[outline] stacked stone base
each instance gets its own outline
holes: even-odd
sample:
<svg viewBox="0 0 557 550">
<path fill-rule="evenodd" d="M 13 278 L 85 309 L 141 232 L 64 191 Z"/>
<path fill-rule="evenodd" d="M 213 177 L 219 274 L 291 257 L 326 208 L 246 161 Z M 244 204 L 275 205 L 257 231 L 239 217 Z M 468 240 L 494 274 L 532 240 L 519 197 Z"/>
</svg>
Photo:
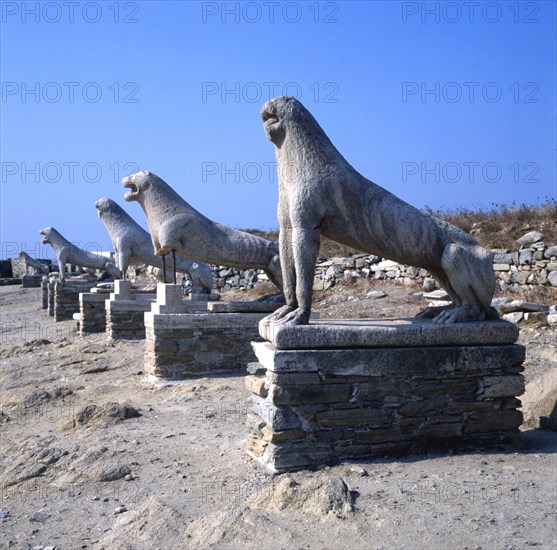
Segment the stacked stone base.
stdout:
<svg viewBox="0 0 557 550">
<path fill-rule="evenodd" d="M 155 376 L 170 379 L 182 379 L 194 376 L 235 373 L 244 373 L 246 365 L 253 356 L 251 341 L 259 338 L 258 322 L 269 313 L 181 313 L 159 314 L 150 312 L 145 314 L 146 343 L 145 364 L 146 372 Z"/>
<path fill-rule="evenodd" d="M 88 292 L 95 284 L 95 282 L 82 281 L 67 281 L 51 283 L 53 289 L 49 289 L 49 304 L 48 306 L 49 314 L 53 314 L 55 322 L 72 319 L 74 314 L 80 311 L 79 295 L 84 292 Z"/>
<path fill-rule="evenodd" d="M 339 331 L 318 323 L 308 327 L 284 327 L 285 333 L 263 331 L 264 336 L 272 341 L 252 344 L 260 363 L 250 364 L 246 384 L 252 393 L 249 417 L 247 453 L 271 473 L 313 468 L 346 460 L 360 460 L 378 456 L 422 453 L 441 447 L 517 441 L 522 420 L 518 397 L 524 390 L 523 371 L 524 347 L 513 344 L 518 334 L 515 326 L 505 322 L 469 323 L 449 327 L 409 321 L 401 325 L 378 322 L 370 327 L 341 324 Z M 321 340 L 321 350 L 315 345 Z"/>
<path fill-rule="evenodd" d="M 43 278 L 41 282 L 41 308 L 44 310 L 48 310 L 49 294 L 49 282 L 47 278 Z"/>
<path fill-rule="evenodd" d="M 82 337 L 87 334 L 106 332 L 106 316 L 105 303 L 109 290 L 100 289 L 94 288 L 93 292 L 81 293 L 79 296 L 80 315 L 79 326 L 79 332 Z"/>
<path fill-rule="evenodd" d="M 135 299 L 125 300 L 106 300 L 105 306 L 106 320 L 106 331 L 108 337 L 115 340 L 122 339 L 145 339 L 145 326 L 144 317 L 146 312 L 150 311 L 151 305 L 154 301 L 154 294 L 152 298 L 135 296 Z"/>
</svg>

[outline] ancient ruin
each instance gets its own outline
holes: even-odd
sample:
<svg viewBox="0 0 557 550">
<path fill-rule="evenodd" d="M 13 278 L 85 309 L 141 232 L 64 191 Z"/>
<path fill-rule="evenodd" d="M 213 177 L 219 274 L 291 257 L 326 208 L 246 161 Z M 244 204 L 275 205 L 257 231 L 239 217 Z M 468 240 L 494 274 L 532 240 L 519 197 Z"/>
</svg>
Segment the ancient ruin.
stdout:
<svg viewBox="0 0 557 550">
<path fill-rule="evenodd" d="M 436 324 L 427 319 L 357 319 L 315 322 L 308 326 L 268 324 L 261 334 L 268 342 L 252 344 L 259 362 L 249 365 L 246 385 L 252 395 L 251 412 L 248 418 L 248 454 L 270 472 L 278 473 L 379 456 L 410 454 L 424 450 L 501 442 L 518 442 L 522 416 L 518 396 L 524 392 L 523 367 L 525 348 L 514 343 L 519 335 L 516 325 L 503 320 L 458 324 Z"/>
<path fill-rule="evenodd" d="M 340 154 L 308 110 L 295 97 L 285 96 L 268 101 L 263 107 L 261 113 L 266 134 L 274 144 L 278 168 L 279 194 L 280 251 L 282 260 L 286 305 L 269 317 L 267 321 L 294 324 L 307 324 L 310 316 L 314 273 L 321 235 L 351 247 L 399 262 L 426 269 L 449 294 L 452 304 L 438 308 L 428 308 L 419 315 L 426 318 L 433 317 L 435 323 L 450 323 L 488 319 L 496 315 L 490 306 L 496 284 L 490 253 L 482 248 L 472 237 L 449 223 L 430 217 L 359 174 Z"/>
<path fill-rule="evenodd" d="M 19 259 L 24 262 L 25 266 L 26 274 L 30 273 L 29 272 L 29 268 L 33 268 L 33 273 L 35 272 L 43 274 L 49 274 L 49 267 L 43 263 L 40 262 L 34 259 L 28 254 L 24 251 L 20 251 L 19 255 Z"/>
<path fill-rule="evenodd" d="M 108 198 L 101 198 L 95 202 L 95 207 L 109 234 L 115 251 L 116 259 L 116 264 L 124 276 L 129 265 L 138 264 L 144 264 L 158 268 L 151 272 L 162 282 L 164 278 L 162 271 L 163 261 L 160 256 L 154 254 L 151 236 L 142 228 L 115 202 Z M 187 274 L 192 282 L 192 293 L 210 294 L 213 283 L 212 271 L 208 265 L 200 262 L 195 262 L 183 257 L 177 257 L 175 265 L 176 271 Z M 167 280 L 171 280 L 171 275 L 167 265 Z"/>
<path fill-rule="evenodd" d="M 278 244 L 248 233 L 232 229 L 208 219 L 197 211 L 177 194 L 172 188 L 156 175 L 148 171 L 142 171 L 122 179 L 123 186 L 129 190 L 125 195 L 125 201 L 138 201 L 145 212 L 151 233 L 155 253 L 164 257 L 172 252 L 198 261 L 238 268 L 263 269 L 276 288 L 283 289 Z"/>
<path fill-rule="evenodd" d="M 39 231 L 40 234 L 44 235 L 43 244 L 50 244 L 54 250 L 57 258 L 59 268 L 60 280 L 63 281 L 66 277 L 66 264 L 68 263 L 86 268 L 103 270 L 109 273 L 113 278 L 120 278 L 120 272 L 112 259 L 80 249 L 65 238 L 53 227 L 48 227 Z"/>
</svg>

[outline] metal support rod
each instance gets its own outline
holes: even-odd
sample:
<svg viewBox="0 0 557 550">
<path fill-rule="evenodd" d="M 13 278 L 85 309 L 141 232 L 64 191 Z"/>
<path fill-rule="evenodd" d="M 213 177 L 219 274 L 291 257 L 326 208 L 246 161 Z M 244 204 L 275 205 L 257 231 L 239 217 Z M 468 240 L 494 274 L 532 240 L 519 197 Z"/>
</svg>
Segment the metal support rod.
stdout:
<svg viewBox="0 0 557 550">
<path fill-rule="evenodd" d="M 173 284 L 176 284 L 177 282 L 176 262 L 176 252 L 173 248 L 172 250 L 173 268 Z"/>
<path fill-rule="evenodd" d="M 166 255 L 163 255 L 161 256 L 162 260 L 163 279 L 163 283 L 167 283 L 166 272 Z"/>
</svg>

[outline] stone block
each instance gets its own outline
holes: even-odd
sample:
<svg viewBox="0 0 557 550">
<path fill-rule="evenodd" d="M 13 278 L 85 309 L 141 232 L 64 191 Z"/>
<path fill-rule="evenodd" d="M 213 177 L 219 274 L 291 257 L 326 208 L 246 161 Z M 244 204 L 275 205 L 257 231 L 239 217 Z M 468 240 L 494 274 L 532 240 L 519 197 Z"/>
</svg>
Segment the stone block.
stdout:
<svg viewBox="0 0 557 550">
<path fill-rule="evenodd" d="M 251 364 L 246 386 L 251 390 L 251 410 L 248 416 L 248 454 L 271 473 L 319 467 L 346 459 L 359 460 L 386 455 L 402 455 L 420 449 L 516 440 L 522 419 L 517 396 L 523 392 L 522 364 L 525 348 L 515 344 L 518 332 L 515 326 L 505 322 L 463 323 L 456 331 L 440 325 L 438 335 L 429 324 L 392 323 L 381 320 L 364 324 L 341 321 L 314 324 L 307 327 L 292 327 L 283 335 L 273 331 L 274 342 L 253 342 L 253 348 L 260 364 Z M 310 331 L 323 335 L 322 345 L 309 349 L 319 338 Z"/>
<path fill-rule="evenodd" d="M 178 379 L 205 374 L 242 373 L 253 354 L 250 341 L 258 338 L 258 323 L 268 313 L 178 313 L 158 314 L 152 311 L 145 313 L 146 341 L 145 371 L 158 377 Z"/>
</svg>

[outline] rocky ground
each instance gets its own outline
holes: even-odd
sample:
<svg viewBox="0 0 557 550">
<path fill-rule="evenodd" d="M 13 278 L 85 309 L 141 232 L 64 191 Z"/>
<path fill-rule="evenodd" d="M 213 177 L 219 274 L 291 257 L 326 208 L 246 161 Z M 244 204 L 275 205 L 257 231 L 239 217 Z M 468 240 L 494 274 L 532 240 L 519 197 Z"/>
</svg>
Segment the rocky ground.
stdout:
<svg viewBox="0 0 557 550">
<path fill-rule="evenodd" d="M 347 463 L 317 471 L 270 477 L 254 464 L 244 453 L 246 398 L 242 377 L 201 378 L 175 383 L 158 382 L 143 376 L 143 341 L 109 343 L 101 334 L 78 338 L 73 322 L 53 323 L 40 308 L 39 289 L 0 287 L 2 350 L 0 354 L 1 405 L 0 482 L 0 548 L 112 549 L 279 548 L 452 548 L 483 549 L 555 548 L 557 544 L 557 433 L 524 427 L 522 448 L 465 449 L 451 454 L 429 454 L 403 459 L 383 458 L 362 463 Z M 315 294 L 315 306 L 323 318 L 410 316 L 428 304 L 410 295 L 416 290 L 366 281 L 356 286 L 337 287 Z M 557 370 L 556 329 L 536 322 L 521 325 L 520 342 L 528 347 L 524 374 L 528 383 Z M 230 297 L 249 297 L 239 291 Z"/>
</svg>

